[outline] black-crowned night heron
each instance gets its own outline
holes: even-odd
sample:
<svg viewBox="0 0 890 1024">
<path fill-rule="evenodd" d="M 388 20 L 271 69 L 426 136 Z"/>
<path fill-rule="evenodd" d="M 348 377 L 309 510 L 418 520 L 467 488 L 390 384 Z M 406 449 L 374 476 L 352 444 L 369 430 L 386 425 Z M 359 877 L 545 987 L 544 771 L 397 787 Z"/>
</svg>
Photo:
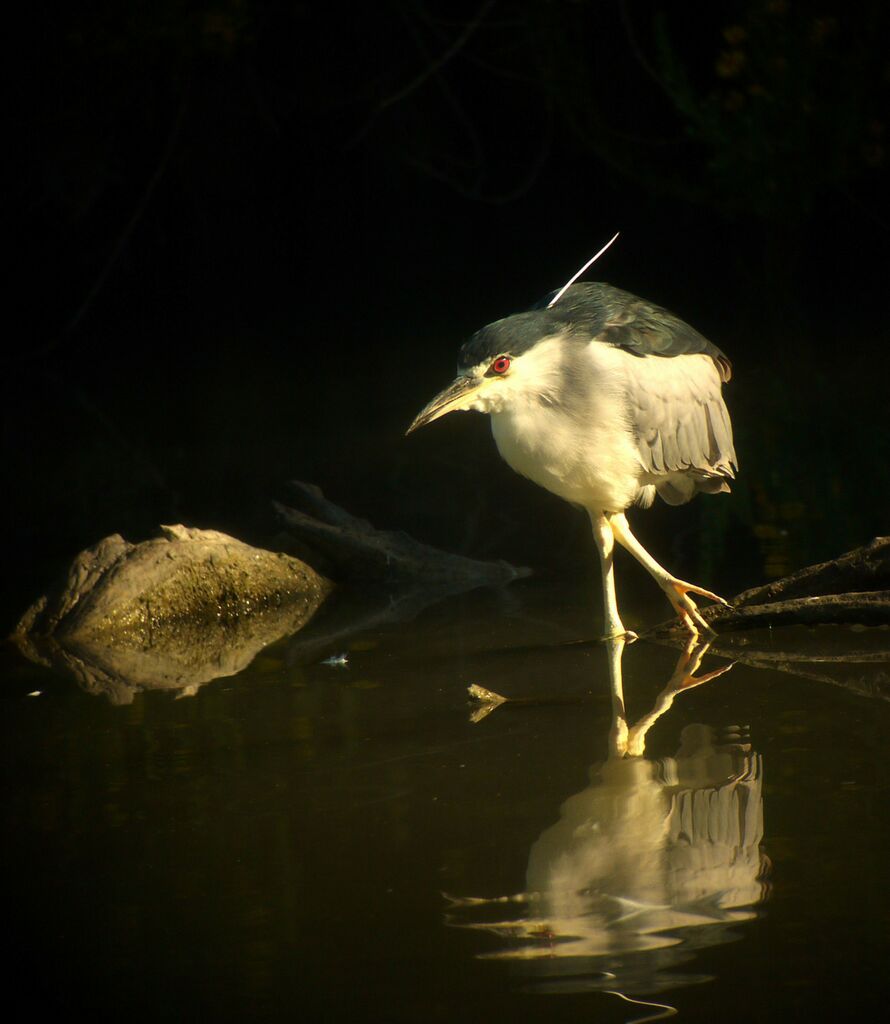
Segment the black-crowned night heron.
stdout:
<svg viewBox="0 0 890 1024">
<path fill-rule="evenodd" d="M 606 636 L 628 635 L 618 612 L 613 573 L 614 540 L 627 549 L 655 579 L 691 634 L 710 631 L 690 594 L 722 602 L 716 594 L 674 577 L 650 555 L 631 532 L 624 512 L 630 505 L 651 506 L 656 494 L 671 506 L 687 502 L 698 492 L 726 492 L 737 468 L 730 421 L 720 386 L 731 378 L 731 363 L 717 347 L 669 311 L 605 283 L 572 284 L 536 307 L 491 323 L 474 334 L 460 349 L 457 378 L 418 414 L 407 433 L 454 410 L 474 410 L 490 414 L 493 435 L 501 455 L 515 471 L 588 512 L 602 565 Z"/>
</svg>

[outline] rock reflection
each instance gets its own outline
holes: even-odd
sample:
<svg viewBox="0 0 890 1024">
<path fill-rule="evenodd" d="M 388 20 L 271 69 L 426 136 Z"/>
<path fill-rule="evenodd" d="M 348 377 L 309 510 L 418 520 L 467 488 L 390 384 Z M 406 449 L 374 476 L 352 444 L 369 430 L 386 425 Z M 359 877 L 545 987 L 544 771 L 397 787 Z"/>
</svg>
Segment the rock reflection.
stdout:
<svg viewBox="0 0 890 1024">
<path fill-rule="evenodd" d="M 251 546 L 218 531 L 193 529 L 179 525 L 161 527 L 159 536 L 135 545 L 116 534 L 79 553 L 64 576 L 23 614 L 11 639 L 28 659 L 74 677 L 82 689 L 91 694 L 103 694 L 116 704 L 130 704 L 136 693 L 147 690 L 176 691 L 180 697 L 193 695 L 208 681 L 242 672 L 262 649 L 281 637 L 293 634 L 310 621 L 333 587 L 331 583 L 297 558 Z"/>
<path fill-rule="evenodd" d="M 710 681 L 726 669 L 696 677 L 703 650 L 687 649 L 651 711 L 629 729 L 625 718 L 621 670 L 624 641 L 612 641 L 608 651 L 613 697 L 613 722 L 608 759 L 591 768 L 589 786 L 563 802 L 558 821 L 541 834 L 529 852 L 525 894 L 498 900 L 455 899 L 448 919 L 452 925 L 488 930 L 510 940 L 503 948 L 482 954 L 482 958 L 519 962 L 535 990 L 566 992 L 598 990 L 624 995 L 654 994 L 709 978 L 675 970 L 703 946 L 726 943 L 736 937 L 733 926 L 753 918 L 766 893 L 765 872 L 768 862 L 763 852 L 762 762 L 743 728 L 688 725 L 682 730 L 675 755 L 651 761 L 643 756 L 647 731 L 685 689 Z M 518 919 L 503 918 L 505 906 L 522 910 Z"/>
<path fill-rule="evenodd" d="M 31 660 L 73 678 L 81 689 L 92 695 L 103 696 L 116 705 L 130 705 L 138 693 L 148 691 L 169 691 L 180 697 L 194 696 L 202 686 L 220 678 L 236 676 L 248 667 L 260 651 L 274 642 L 299 630 L 306 619 L 306 608 L 290 605 L 282 608 L 264 609 L 247 619 L 216 623 L 178 623 L 144 646 L 127 636 L 116 638 L 114 643 L 86 639 L 13 637 L 20 651 Z"/>
</svg>

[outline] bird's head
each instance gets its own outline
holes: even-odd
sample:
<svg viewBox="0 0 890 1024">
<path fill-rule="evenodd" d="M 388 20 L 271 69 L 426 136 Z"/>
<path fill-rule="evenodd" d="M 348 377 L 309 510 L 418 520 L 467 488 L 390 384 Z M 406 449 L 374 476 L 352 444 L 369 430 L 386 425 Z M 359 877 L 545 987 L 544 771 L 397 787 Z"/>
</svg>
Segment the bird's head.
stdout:
<svg viewBox="0 0 890 1024">
<path fill-rule="evenodd" d="M 419 412 L 406 434 L 452 411 L 467 410 L 496 413 L 521 400 L 551 404 L 573 340 L 586 331 L 588 341 L 603 324 L 603 292 L 614 291 L 605 285 L 577 285 L 573 283 L 619 238 L 617 232 L 563 287 L 552 293 L 530 310 L 497 321 L 476 332 L 462 347 L 458 362 L 458 377 Z"/>
<path fill-rule="evenodd" d="M 564 368 L 570 325 L 553 310 L 544 308 L 518 313 L 488 325 L 474 334 L 461 348 L 458 363 L 458 375 L 451 384 L 433 398 L 416 417 L 408 429 L 408 433 L 453 411 L 472 410 L 487 413 L 498 413 L 515 404 L 525 401 L 549 401 Z"/>
</svg>

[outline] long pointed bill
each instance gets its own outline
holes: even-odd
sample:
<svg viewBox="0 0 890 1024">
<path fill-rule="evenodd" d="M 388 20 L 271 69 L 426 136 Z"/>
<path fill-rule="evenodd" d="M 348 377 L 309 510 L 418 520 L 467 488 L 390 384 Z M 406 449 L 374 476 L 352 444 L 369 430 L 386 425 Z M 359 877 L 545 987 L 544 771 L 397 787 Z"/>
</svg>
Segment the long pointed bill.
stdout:
<svg viewBox="0 0 890 1024">
<path fill-rule="evenodd" d="M 406 435 L 420 427 L 427 424 L 452 411 L 467 408 L 467 398 L 479 388 L 482 382 L 473 376 L 460 375 L 450 385 L 432 399 L 416 417 L 407 430 Z"/>
</svg>

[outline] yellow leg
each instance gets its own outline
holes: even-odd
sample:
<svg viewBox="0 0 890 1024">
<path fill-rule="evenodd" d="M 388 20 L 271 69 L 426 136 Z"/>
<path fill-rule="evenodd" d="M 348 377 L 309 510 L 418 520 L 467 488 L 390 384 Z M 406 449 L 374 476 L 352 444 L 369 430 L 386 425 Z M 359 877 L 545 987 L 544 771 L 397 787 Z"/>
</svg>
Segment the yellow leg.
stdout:
<svg viewBox="0 0 890 1024">
<path fill-rule="evenodd" d="M 622 757 L 628 752 L 628 727 L 623 689 L 622 660 L 625 643 L 624 636 L 607 638 L 606 642 L 612 705 L 612 725 L 609 737 L 609 749 L 610 757 Z"/>
<path fill-rule="evenodd" d="M 700 614 L 695 603 L 688 594 L 692 593 L 723 604 L 728 604 L 725 600 L 712 592 L 674 577 L 652 557 L 634 536 L 623 513 L 616 513 L 609 516 L 607 520 L 615 539 L 649 572 L 664 592 L 683 623 L 693 636 L 697 636 L 701 632 L 710 633 L 714 632 Z"/>
<path fill-rule="evenodd" d="M 636 634 L 626 630 L 619 615 L 615 586 L 613 564 L 614 542 L 615 538 L 608 518 L 604 513 L 589 511 L 594 540 L 600 557 L 601 566 L 605 628 L 605 638 L 624 637 L 628 639 L 636 639 Z"/>
</svg>

